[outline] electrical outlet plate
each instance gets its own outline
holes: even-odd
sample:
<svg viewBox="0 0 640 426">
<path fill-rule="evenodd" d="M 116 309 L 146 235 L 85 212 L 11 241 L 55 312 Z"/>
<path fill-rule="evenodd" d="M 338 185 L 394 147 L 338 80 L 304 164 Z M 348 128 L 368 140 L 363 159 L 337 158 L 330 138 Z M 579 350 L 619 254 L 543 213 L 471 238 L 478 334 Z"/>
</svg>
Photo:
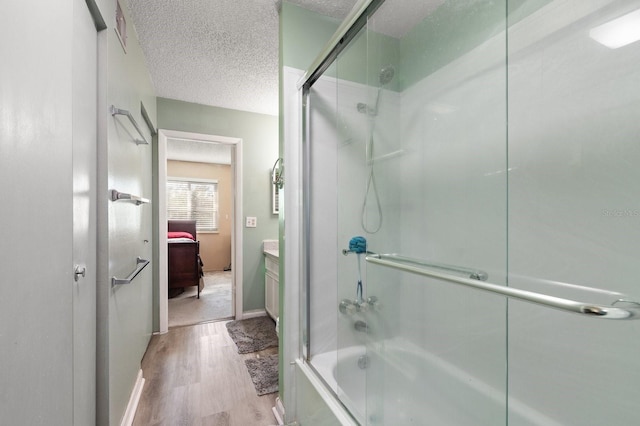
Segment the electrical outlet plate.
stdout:
<svg viewBox="0 0 640 426">
<path fill-rule="evenodd" d="M 246 219 L 246 227 L 249 228 L 253 228 L 257 227 L 257 218 L 255 217 L 251 217 L 247 216 Z"/>
</svg>

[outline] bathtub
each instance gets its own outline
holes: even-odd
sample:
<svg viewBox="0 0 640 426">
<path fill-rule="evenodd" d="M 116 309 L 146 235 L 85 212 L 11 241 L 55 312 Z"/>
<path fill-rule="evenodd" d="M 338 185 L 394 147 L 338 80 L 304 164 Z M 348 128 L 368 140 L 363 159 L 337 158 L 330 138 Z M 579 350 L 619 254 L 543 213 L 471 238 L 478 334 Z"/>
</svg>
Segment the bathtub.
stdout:
<svg viewBox="0 0 640 426">
<path fill-rule="evenodd" d="M 337 396 L 342 404 L 361 425 L 421 425 L 494 426 L 506 423 L 505 391 L 485 383 L 449 362 L 418 348 L 410 342 L 398 338 L 386 341 L 373 347 L 355 346 L 336 351 L 323 353 L 312 357 L 311 364 L 326 384 Z M 509 422 L 522 425 L 562 426 L 556 421 L 512 397 L 509 400 Z"/>
<path fill-rule="evenodd" d="M 367 371 L 358 367 L 358 359 L 362 356 L 367 355 L 366 346 L 353 346 L 340 350 L 339 352 L 335 351 L 326 352 L 313 357 L 311 363 L 330 389 L 337 395 L 340 401 L 355 419 L 361 424 L 365 424 L 363 421 L 366 410 L 366 379 Z M 339 380 L 340 386 L 337 385 Z"/>
</svg>

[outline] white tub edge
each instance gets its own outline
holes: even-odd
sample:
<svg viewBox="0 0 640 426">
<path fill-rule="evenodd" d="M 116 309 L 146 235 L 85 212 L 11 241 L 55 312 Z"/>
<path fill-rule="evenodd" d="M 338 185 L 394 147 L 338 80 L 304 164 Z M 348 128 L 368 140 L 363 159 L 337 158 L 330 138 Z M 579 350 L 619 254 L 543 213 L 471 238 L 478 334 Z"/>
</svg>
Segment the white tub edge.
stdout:
<svg viewBox="0 0 640 426">
<path fill-rule="evenodd" d="M 297 359 L 296 362 L 300 370 L 311 384 L 340 423 L 345 426 L 359 426 L 352 418 L 350 414 L 346 411 L 342 405 L 334 396 L 331 392 L 327 390 L 325 386 L 308 365 L 301 359 Z"/>
</svg>

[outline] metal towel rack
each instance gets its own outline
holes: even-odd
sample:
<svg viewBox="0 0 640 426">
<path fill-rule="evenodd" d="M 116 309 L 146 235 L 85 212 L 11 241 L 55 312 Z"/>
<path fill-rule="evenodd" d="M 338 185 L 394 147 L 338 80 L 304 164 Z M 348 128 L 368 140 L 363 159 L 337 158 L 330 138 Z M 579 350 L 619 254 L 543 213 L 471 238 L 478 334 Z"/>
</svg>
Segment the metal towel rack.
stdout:
<svg viewBox="0 0 640 426">
<path fill-rule="evenodd" d="M 130 121 L 139 135 L 140 135 L 141 139 L 134 139 L 135 143 L 139 145 L 142 144 L 149 144 L 148 140 L 145 137 L 137 123 L 132 115 L 128 110 L 120 109 L 111 104 L 110 111 L 112 116 L 118 115 L 122 115 L 127 116 Z"/>
<path fill-rule="evenodd" d="M 131 201 L 138 205 L 150 203 L 149 199 L 144 198 L 134 195 L 127 193 L 120 192 L 114 189 L 110 190 L 110 197 L 111 201 L 115 201 L 124 200 Z"/>
<path fill-rule="evenodd" d="M 605 306 L 566 299 L 529 291 L 483 282 L 476 279 L 464 278 L 429 270 L 422 267 L 407 265 L 398 257 L 394 260 L 386 260 L 375 254 L 365 256 L 366 261 L 374 264 L 441 280 L 523 301 L 597 318 L 622 320 L 627 319 L 640 319 L 640 303 L 622 299 L 617 300 L 610 306 Z M 628 305 L 624 307 L 615 307 L 616 302 Z M 427 266 L 426 262 L 422 265 Z"/>
<path fill-rule="evenodd" d="M 120 279 L 115 277 L 116 276 L 112 277 L 112 285 L 130 284 L 135 278 L 151 261 L 137 257 L 136 262 L 136 268 L 128 277 L 124 279 Z"/>
</svg>

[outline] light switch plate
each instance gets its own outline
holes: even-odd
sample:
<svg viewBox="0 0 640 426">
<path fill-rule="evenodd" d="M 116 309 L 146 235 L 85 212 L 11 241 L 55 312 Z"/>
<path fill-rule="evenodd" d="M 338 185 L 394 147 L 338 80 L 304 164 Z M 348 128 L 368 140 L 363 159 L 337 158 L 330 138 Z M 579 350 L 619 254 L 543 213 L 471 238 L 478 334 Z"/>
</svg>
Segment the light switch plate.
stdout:
<svg viewBox="0 0 640 426">
<path fill-rule="evenodd" d="M 249 228 L 253 228 L 257 227 L 257 217 L 251 217 L 247 216 L 246 219 L 246 227 Z"/>
</svg>

